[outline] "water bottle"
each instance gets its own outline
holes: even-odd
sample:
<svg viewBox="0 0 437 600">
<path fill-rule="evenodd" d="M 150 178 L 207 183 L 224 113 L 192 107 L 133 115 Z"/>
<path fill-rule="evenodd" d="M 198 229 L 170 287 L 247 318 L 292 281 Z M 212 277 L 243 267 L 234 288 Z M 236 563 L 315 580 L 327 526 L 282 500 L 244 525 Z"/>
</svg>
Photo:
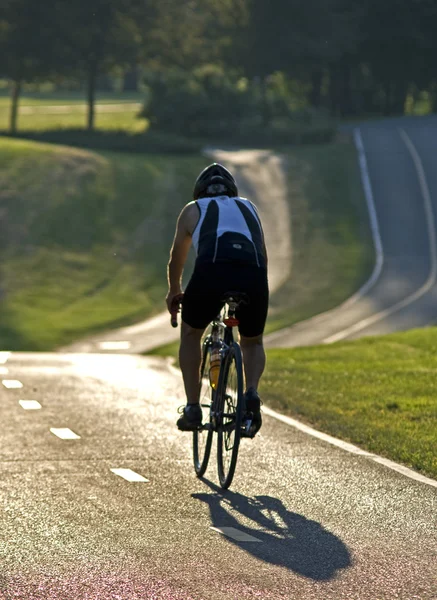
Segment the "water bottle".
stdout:
<svg viewBox="0 0 437 600">
<path fill-rule="evenodd" d="M 210 361 L 210 371 L 209 369 L 210 384 L 213 389 L 217 389 L 219 376 L 220 366 L 221 361 L 220 348 L 219 344 L 214 344 L 211 350 Z"/>
</svg>

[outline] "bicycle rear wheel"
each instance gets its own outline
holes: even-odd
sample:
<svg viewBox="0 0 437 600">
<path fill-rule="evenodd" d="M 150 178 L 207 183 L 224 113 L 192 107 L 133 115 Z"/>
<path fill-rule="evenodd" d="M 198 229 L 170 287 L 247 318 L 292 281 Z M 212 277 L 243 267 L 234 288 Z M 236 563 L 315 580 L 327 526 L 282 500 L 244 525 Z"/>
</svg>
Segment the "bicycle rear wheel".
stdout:
<svg viewBox="0 0 437 600">
<path fill-rule="evenodd" d="M 203 414 L 203 423 L 202 428 L 193 432 L 193 457 L 196 476 L 201 477 L 205 473 L 208 463 L 211 449 L 213 432 L 211 420 L 211 413 L 214 393 L 211 387 L 209 378 L 210 360 L 210 337 L 208 336 L 203 343 L 202 352 L 202 359 L 200 377 L 200 383 L 199 400 Z"/>
<path fill-rule="evenodd" d="M 219 419 L 218 426 L 217 456 L 218 474 L 221 487 L 226 489 L 231 485 L 236 466 L 241 434 L 243 411 L 243 374 L 241 350 L 238 344 L 234 343 L 231 347 L 223 363 L 217 394 Z"/>
</svg>

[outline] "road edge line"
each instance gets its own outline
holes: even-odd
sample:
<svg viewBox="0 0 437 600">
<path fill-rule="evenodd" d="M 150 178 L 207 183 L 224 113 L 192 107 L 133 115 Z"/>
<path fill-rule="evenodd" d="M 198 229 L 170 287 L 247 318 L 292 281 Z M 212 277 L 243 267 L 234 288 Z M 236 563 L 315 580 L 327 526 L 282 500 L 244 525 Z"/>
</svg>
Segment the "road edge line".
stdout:
<svg viewBox="0 0 437 600">
<path fill-rule="evenodd" d="M 427 477 L 405 466 L 383 457 L 360 448 L 350 443 L 334 437 L 314 429 L 290 417 L 281 414 L 263 405 L 262 412 L 267 415 L 280 421 L 305 433 L 337 447 L 350 453 L 362 456 L 386 467 L 414 480 L 431 486 L 437 488 L 437 481 Z"/>
<path fill-rule="evenodd" d="M 384 255 L 382 242 L 372 186 L 369 173 L 368 164 L 361 132 L 359 128 L 355 128 L 353 133 L 355 145 L 357 149 L 360 170 L 363 189 L 368 209 L 370 225 L 376 257 L 374 268 L 370 277 L 349 300 L 344 301 L 343 306 L 361 297 L 369 291 L 376 283 L 381 273 L 384 262 Z"/>
<path fill-rule="evenodd" d="M 391 460 L 365 450 L 355 445 L 315 429 L 297 420 L 277 412 L 271 409 L 264 404 L 262 408 L 262 413 L 315 438 L 335 446 L 347 452 L 367 458 L 407 477 L 421 483 L 437 488 L 437 481 L 427 477 L 403 465 Z M 182 372 L 172 364 L 173 358 L 167 360 L 167 368 L 174 374 L 180 378 Z"/>
<path fill-rule="evenodd" d="M 327 344 L 333 343 L 347 338 L 351 335 L 360 331 L 386 318 L 408 306 L 413 304 L 428 292 L 432 288 L 436 281 L 437 273 L 437 242 L 435 228 L 435 216 L 432 204 L 431 196 L 423 163 L 411 139 L 403 128 L 398 128 L 399 134 L 405 144 L 414 164 L 419 185 L 423 200 L 429 243 L 430 271 L 427 279 L 423 285 L 412 294 L 388 308 L 378 312 L 367 318 L 362 320 L 347 328 L 322 340 L 322 343 Z"/>
<path fill-rule="evenodd" d="M 357 153 L 358 164 L 360 169 L 361 180 L 368 211 L 370 227 L 376 256 L 374 268 L 368 280 L 354 293 L 340 304 L 333 308 L 296 323 L 290 326 L 271 333 L 265 336 L 265 342 L 270 343 L 298 325 L 307 324 L 314 324 L 328 317 L 334 312 L 347 307 L 356 302 L 370 290 L 377 282 L 381 274 L 384 262 L 384 255 L 373 191 L 369 173 L 367 159 L 361 134 L 359 127 L 353 130 L 353 137 L 355 146 Z"/>
</svg>

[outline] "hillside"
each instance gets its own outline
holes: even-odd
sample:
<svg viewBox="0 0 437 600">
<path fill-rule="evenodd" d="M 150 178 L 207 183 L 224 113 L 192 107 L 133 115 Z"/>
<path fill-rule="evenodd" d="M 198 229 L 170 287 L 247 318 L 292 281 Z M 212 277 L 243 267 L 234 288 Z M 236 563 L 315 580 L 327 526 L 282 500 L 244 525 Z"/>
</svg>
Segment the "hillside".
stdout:
<svg viewBox="0 0 437 600">
<path fill-rule="evenodd" d="M 1 250 L 2 254 L 1 275 L 2 310 L 0 317 L 0 332 L 3 348 L 46 349 L 60 343 L 65 343 L 85 333 L 146 317 L 162 309 L 166 285 L 165 268 L 176 215 L 191 194 L 192 182 L 205 161 L 199 157 L 137 156 L 90 152 L 66 147 L 0 138 Z"/>
</svg>

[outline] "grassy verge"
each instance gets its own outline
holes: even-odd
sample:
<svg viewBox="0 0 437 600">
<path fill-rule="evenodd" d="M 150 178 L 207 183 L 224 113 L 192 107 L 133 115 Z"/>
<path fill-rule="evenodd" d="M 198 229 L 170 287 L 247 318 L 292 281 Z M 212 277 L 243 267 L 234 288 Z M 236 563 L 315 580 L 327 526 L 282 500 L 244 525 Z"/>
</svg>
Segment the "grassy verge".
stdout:
<svg viewBox="0 0 437 600">
<path fill-rule="evenodd" d="M 362 188 L 355 150 L 351 141 L 318 146 L 299 147 L 287 154 L 288 193 L 290 208 L 293 252 L 291 277 L 271 298 L 268 323 L 265 331 L 269 332 L 305 319 L 336 306 L 353 294 L 368 277 L 372 269 L 374 260 L 373 245 L 368 224 L 368 215 Z"/>
<path fill-rule="evenodd" d="M 403 463 L 437 479 L 437 415 L 436 390 L 437 354 L 436 329 L 432 328 L 325 346 L 271 350 L 268 354 L 268 367 L 262 382 L 261 392 L 268 405 L 310 424 L 323 431 L 377 453 Z"/>
<path fill-rule="evenodd" d="M 23 96 L 19 104 L 18 127 L 20 131 L 36 132 L 72 128 L 85 128 L 86 122 L 87 107 L 83 94 L 75 94 L 59 93 L 57 94 L 35 94 Z M 142 133 L 149 127 L 147 119 L 137 117 L 144 98 L 142 94 L 104 94 L 97 97 L 96 105 L 95 126 L 98 131 L 117 131 L 121 130 L 132 133 Z M 10 98 L 0 96 L 0 130 L 6 131 L 9 123 Z M 112 110 L 110 105 L 115 105 Z M 68 108 L 68 113 L 64 111 Z"/>
<path fill-rule="evenodd" d="M 87 101 L 85 92 L 75 91 L 63 91 L 50 91 L 44 92 L 38 91 L 24 91 L 20 97 L 20 106 L 37 105 L 76 104 L 83 104 Z M 140 92 L 111 92 L 97 91 L 95 100 L 99 103 L 107 103 L 140 102 L 144 101 L 144 93 Z M 9 90 L 0 88 L 0 107 L 4 106 L 9 107 L 11 100 L 11 95 Z"/>
<path fill-rule="evenodd" d="M 123 155 L 91 152 L 46 144 L 0 138 L 1 240 L 0 289 L 1 293 L 0 334 L 2 346 L 12 349 L 50 349 L 90 332 L 143 318 L 162 310 L 166 286 L 165 269 L 176 216 L 191 194 L 192 183 L 205 161 L 201 157 Z"/>
<path fill-rule="evenodd" d="M 19 132 L 39 132 L 55 130 L 55 131 L 73 128 L 86 128 L 86 116 L 85 107 L 81 107 L 76 110 L 72 109 L 67 113 L 58 113 L 54 112 L 50 113 L 19 114 Z M 148 124 L 148 120 L 137 118 L 138 110 L 128 105 L 124 111 L 110 112 L 101 112 L 97 106 L 95 121 L 95 129 L 98 131 L 123 131 L 131 133 L 141 133 L 147 130 Z M 0 108 L 0 131 L 7 132 L 8 122 L 8 113 Z"/>
<path fill-rule="evenodd" d="M 169 343 L 153 349 L 145 353 L 147 355 L 151 355 L 165 357 L 169 357 L 175 359 L 175 367 L 179 367 L 178 357 L 179 347 L 179 341 Z"/>
</svg>

